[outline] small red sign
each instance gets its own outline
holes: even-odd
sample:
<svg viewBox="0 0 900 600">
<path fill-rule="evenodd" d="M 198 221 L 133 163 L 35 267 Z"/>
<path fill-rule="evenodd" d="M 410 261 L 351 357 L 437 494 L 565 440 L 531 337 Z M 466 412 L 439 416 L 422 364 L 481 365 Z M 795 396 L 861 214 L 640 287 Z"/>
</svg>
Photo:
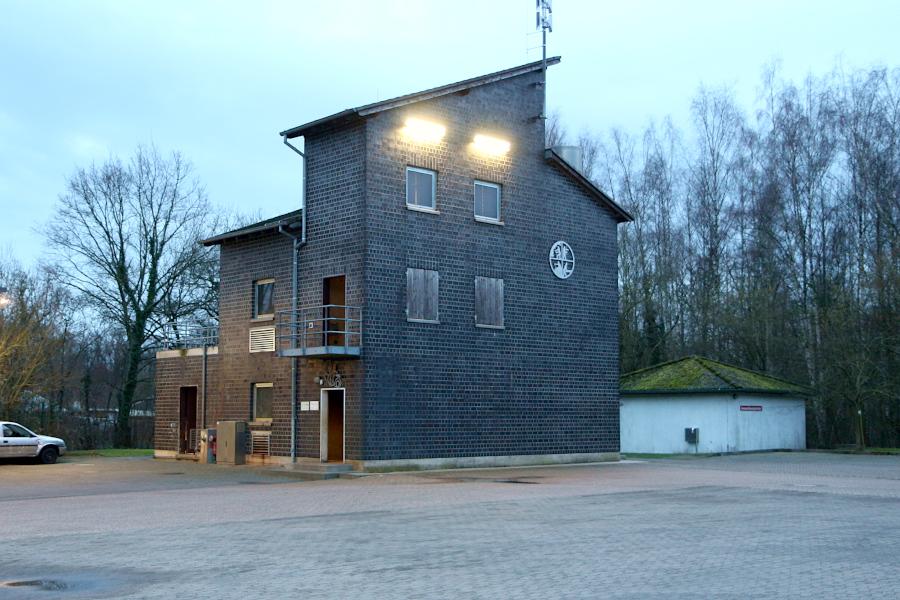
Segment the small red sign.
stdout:
<svg viewBox="0 0 900 600">
<path fill-rule="evenodd" d="M 764 408 L 760 405 L 741 405 L 739 410 L 744 411 L 761 412 Z"/>
</svg>

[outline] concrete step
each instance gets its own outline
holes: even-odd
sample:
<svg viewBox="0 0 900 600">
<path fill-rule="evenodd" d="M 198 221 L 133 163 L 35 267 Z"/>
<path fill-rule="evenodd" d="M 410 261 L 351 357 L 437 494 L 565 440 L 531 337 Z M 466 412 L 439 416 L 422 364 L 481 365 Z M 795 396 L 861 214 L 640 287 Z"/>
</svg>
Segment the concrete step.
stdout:
<svg viewBox="0 0 900 600">
<path fill-rule="evenodd" d="M 319 461 L 298 461 L 297 463 L 285 465 L 276 468 L 270 469 L 271 472 L 298 479 L 309 480 L 322 480 L 339 478 L 343 474 L 348 473 L 352 471 L 352 465 L 343 463 L 323 463 Z"/>
</svg>

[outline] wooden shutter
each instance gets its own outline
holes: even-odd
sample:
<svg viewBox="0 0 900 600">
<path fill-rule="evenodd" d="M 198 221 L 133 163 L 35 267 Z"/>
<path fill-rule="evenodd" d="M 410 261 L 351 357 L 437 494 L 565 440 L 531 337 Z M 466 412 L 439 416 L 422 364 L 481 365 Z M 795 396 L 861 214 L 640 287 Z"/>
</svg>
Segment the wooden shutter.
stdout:
<svg viewBox="0 0 900 600">
<path fill-rule="evenodd" d="M 425 321 L 438 321 L 439 283 L 439 275 L 437 271 L 421 269 L 407 268 L 407 316 L 408 320 Z"/>
<path fill-rule="evenodd" d="M 501 279 L 485 277 L 475 277 L 475 321 L 477 326 L 502 328 L 504 324 L 504 281 Z"/>
</svg>

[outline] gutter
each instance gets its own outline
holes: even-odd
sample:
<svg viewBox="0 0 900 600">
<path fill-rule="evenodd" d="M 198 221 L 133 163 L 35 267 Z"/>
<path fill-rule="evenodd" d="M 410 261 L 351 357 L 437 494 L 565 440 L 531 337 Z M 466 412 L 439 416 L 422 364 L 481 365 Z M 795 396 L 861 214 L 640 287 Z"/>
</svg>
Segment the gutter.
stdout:
<svg viewBox="0 0 900 600">
<path fill-rule="evenodd" d="M 291 301 L 292 311 L 298 311 L 299 263 L 299 250 L 306 242 L 306 223 L 307 211 L 306 204 L 307 182 L 307 164 L 305 154 L 298 148 L 289 143 L 286 135 L 282 137 L 284 143 L 301 157 L 303 180 L 301 188 L 301 233 L 299 238 L 294 234 L 286 231 L 283 225 L 279 225 L 278 232 L 292 238 L 292 284 Z M 298 416 L 297 411 L 299 399 L 299 392 L 298 379 L 300 375 L 299 357 L 293 356 L 291 360 L 291 454 L 291 462 L 296 464 L 297 458 Z M 296 340 L 297 330 L 296 319 L 292 314 L 292 336 Z"/>
</svg>

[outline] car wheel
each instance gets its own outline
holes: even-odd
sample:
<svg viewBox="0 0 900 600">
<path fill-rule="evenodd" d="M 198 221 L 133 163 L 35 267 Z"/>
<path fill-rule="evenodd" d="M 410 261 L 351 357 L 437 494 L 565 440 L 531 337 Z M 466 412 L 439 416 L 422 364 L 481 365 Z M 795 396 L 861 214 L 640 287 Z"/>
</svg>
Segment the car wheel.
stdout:
<svg viewBox="0 0 900 600">
<path fill-rule="evenodd" d="M 58 449 L 52 446 L 48 446 L 41 451 L 39 457 L 40 461 L 44 464 L 52 464 L 56 462 L 59 456 Z"/>
</svg>

